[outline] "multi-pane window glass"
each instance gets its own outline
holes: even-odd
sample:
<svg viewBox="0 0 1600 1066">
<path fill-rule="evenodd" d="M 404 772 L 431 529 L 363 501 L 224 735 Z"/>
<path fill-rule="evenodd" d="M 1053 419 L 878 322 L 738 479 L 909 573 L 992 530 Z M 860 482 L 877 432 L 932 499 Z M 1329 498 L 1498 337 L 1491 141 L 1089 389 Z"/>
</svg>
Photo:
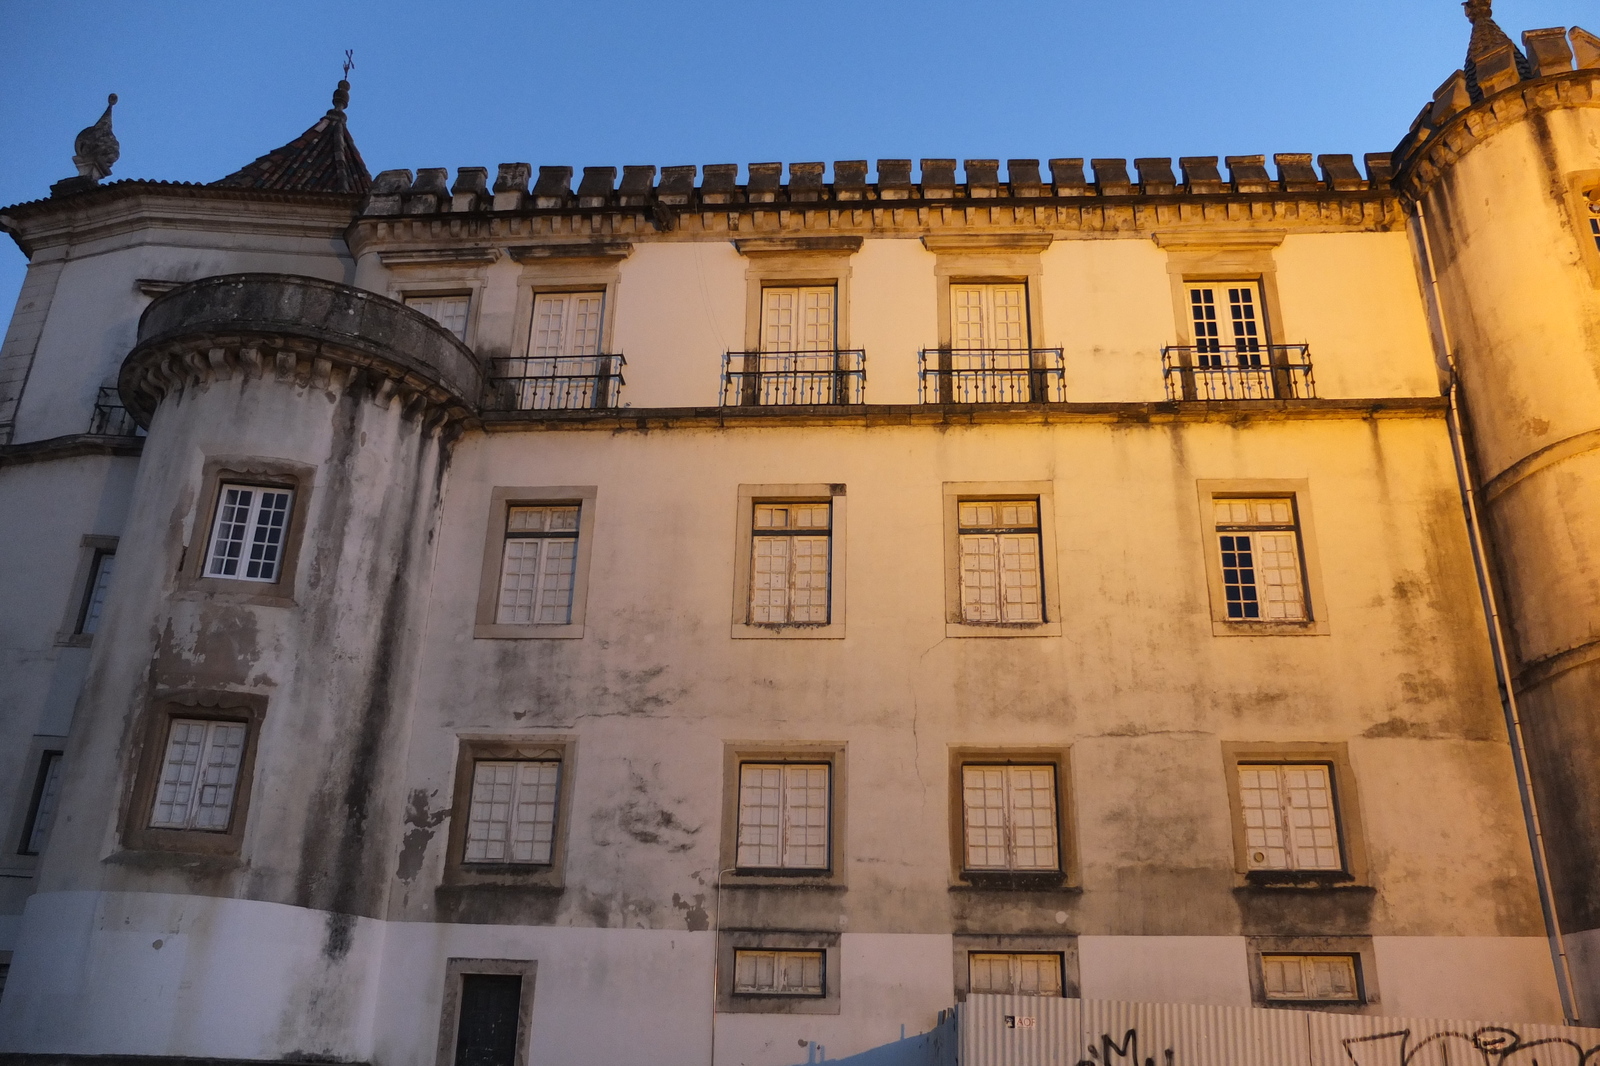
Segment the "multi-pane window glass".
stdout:
<svg viewBox="0 0 1600 1066">
<path fill-rule="evenodd" d="M 459 340 L 465 341 L 470 296 L 463 294 L 454 295 L 414 296 L 405 298 L 405 305 L 425 315 L 453 334 Z"/>
<path fill-rule="evenodd" d="M 956 350 L 1024 351 L 1030 348 L 1026 288 L 1023 283 L 963 283 L 950 285 L 952 348 Z"/>
<path fill-rule="evenodd" d="M 560 760 L 483 760 L 475 762 L 464 861 L 470 863 L 550 864 L 553 846 L 560 775 Z"/>
<path fill-rule="evenodd" d="M 818 950 L 760 950 L 738 949 L 735 953 L 735 968 L 733 990 L 734 994 L 809 996 L 820 997 L 825 996 L 825 952 Z"/>
<path fill-rule="evenodd" d="M 829 866 L 829 802 L 830 766 L 826 763 L 745 763 L 740 766 L 737 865 L 743 869 L 793 869 L 826 870 Z"/>
<path fill-rule="evenodd" d="M 44 849 L 58 803 L 63 753 L 58 751 L 44 752 L 35 786 L 34 800 L 19 851 L 23 854 L 39 854 Z"/>
<path fill-rule="evenodd" d="M 1055 768 L 1049 765 L 970 765 L 962 766 L 964 826 L 965 869 L 976 871 L 1050 871 L 1059 870 Z"/>
<path fill-rule="evenodd" d="M 580 510 L 580 504 L 509 506 L 496 623 L 514 625 L 567 624 L 571 621 Z"/>
<path fill-rule="evenodd" d="M 100 549 L 95 554 L 90 575 L 79 617 L 77 633 L 92 635 L 97 631 L 114 565 L 115 552 Z"/>
<path fill-rule="evenodd" d="M 1241 764 L 1238 768 L 1241 810 L 1243 815 L 1247 864 L 1249 870 L 1341 870 L 1343 866 L 1330 768 L 1324 764 Z"/>
<path fill-rule="evenodd" d="M 1262 954 L 1261 961 L 1265 998 L 1270 1001 L 1359 1002 L 1361 998 L 1356 957 L 1351 955 L 1275 955 Z"/>
<path fill-rule="evenodd" d="M 958 502 L 961 608 L 963 621 L 970 623 L 1038 623 L 1044 621 L 1044 602 L 1041 577 L 1041 544 L 1038 500 L 963 500 Z"/>
<path fill-rule="evenodd" d="M 764 352 L 831 352 L 835 347 L 835 288 L 832 284 L 819 286 L 767 287 L 762 290 L 762 334 L 761 347 Z"/>
<path fill-rule="evenodd" d="M 1294 498 L 1213 499 L 1227 619 L 1243 621 L 1306 621 L 1308 617 Z"/>
<path fill-rule="evenodd" d="M 1062 967 L 1061 955 L 1053 953 L 1006 953 L 970 952 L 969 957 L 969 991 L 973 993 L 1059 997 L 1063 994 Z"/>
<path fill-rule="evenodd" d="M 1265 339 L 1260 312 L 1261 303 L 1259 285 L 1255 282 L 1213 282 L 1190 284 L 1188 288 L 1198 367 L 1217 368 L 1225 366 L 1260 366 Z M 1222 353 L 1237 355 L 1237 359 L 1223 359 Z"/>
<path fill-rule="evenodd" d="M 247 728 L 243 723 L 175 718 L 170 722 L 164 759 L 150 821 L 150 827 L 225 832 L 229 828 L 237 790 L 238 776 L 243 759 Z"/>
<path fill-rule="evenodd" d="M 205 570 L 206 577 L 220 577 L 269 583 L 278 581 L 293 494 L 290 489 L 223 483 L 220 492 Z"/>
<path fill-rule="evenodd" d="M 1589 221 L 1590 230 L 1598 250 L 1600 250 L 1600 218 L 1591 218 Z"/>
<path fill-rule="evenodd" d="M 830 619 L 831 502 L 755 503 L 753 519 L 749 620 L 754 625 L 827 624 Z"/>
</svg>

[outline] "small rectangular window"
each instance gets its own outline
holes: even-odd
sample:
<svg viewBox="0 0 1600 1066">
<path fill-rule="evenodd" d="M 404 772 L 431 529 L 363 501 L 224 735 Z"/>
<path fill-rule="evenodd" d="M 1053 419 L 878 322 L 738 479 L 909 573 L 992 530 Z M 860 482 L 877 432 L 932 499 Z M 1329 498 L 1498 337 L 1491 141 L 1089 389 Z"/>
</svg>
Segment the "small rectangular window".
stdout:
<svg viewBox="0 0 1600 1066">
<path fill-rule="evenodd" d="M 1050 765 L 966 765 L 962 767 L 964 868 L 970 871 L 1059 871 L 1055 767 Z"/>
<path fill-rule="evenodd" d="M 971 952 L 969 956 L 969 989 L 970 993 L 1054 997 L 1063 996 L 1062 957 L 1055 953 L 1015 953 Z"/>
<path fill-rule="evenodd" d="M 820 997 L 825 995 L 824 951 L 768 950 L 750 950 L 740 949 L 735 951 L 735 970 L 733 992 L 737 995 L 774 995 Z"/>
<path fill-rule="evenodd" d="M 1339 870 L 1343 868 L 1336 803 L 1330 767 L 1324 764 L 1263 764 L 1241 763 L 1238 767 L 1238 785 L 1244 825 L 1248 870 Z"/>
<path fill-rule="evenodd" d="M 830 621 L 831 503 L 827 501 L 795 502 L 758 502 L 754 504 L 750 582 L 749 622 L 753 625 L 826 624 Z"/>
<path fill-rule="evenodd" d="M 1238 621 L 1306 621 L 1309 615 L 1305 594 L 1297 518 L 1294 497 L 1239 499 L 1217 497 L 1213 501 L 1214 515 L 1227 617 Z"/>
<path fill-rule="evenodd" d="M 512 505 L 508 508 L 496 623 L 504 625 L 565 625 L 571 622 L 581 504 L 531 506 Z"/>
<path fill-rule="evenodd" d="M 165 754 L 149 823 L 150 828 L 183 829 L 226 833 L 230 827 L 239 772 L 243 760 L 247 729 L 244 723 L 176 718 L 170 721 Z"/>
<path fill-rule="evenodd" d="M 410 296 L 405 298 L 405 305 L 425 315 L 453 334 L 459 340 L 464 342 L 471 296 L 464 294 L 430 296 Z"/>
<path fill-rule="evenodd" d="M 951 315 L 951 348 L 958 351 L 1027 351 L 1030 347 L 1026 284 L 1021 283 L 951 283 L 949 292 Z"/>
<path fill-rule="evenodd" d="M 220 488 L 204 573 L 206 577 L 216 577 L 268 583 L 278 580 L 294 491 L 286 488 L 225 483 Z"/>
<path fill-rule="evenodd" d="M 59 751 L 45 751 L 42 756 L 33 791 L 33 796 L 18 852 L 25 855 L 36 855 L 41 853 L 46 845 L 58 802 L 63 753 Z"/>
<path fill-rule="evenodd" d="M 1018 500 L 961 500 L 958 506 L 962 619 L 969 623 L 1038 623 L 1044 621 L 1045 609 L 1041 580 L 1041 544 L 1038 499 Z"/>
<path fill-rule="evenodd" d="M 1198 367 L 1211 369 L 1236 366 L 1262 367 L 1262 355 L 1266 350 L 1266 339 L 1260 309 L 1262 305 L 1259 282 L 1251 281 L 1191 283 L 1187 286 Z"/>
<path fill-rule="evenodd" d="M 474 764 L 464 863 L 507 863 L 543 865 L 551 864 L 557 815 L 561 765 L 559 759 L 522 761 L 480 760 Z"/>
<path fill-rule="evenodd" d="M 740 766 L 738 809 L 737 866 L 742 869 L 826 870 L 829 866 L 830 765 L 826 763 L 745 763 Z"/>
<path fill-rule="evenodd" d="M 97 550 L 92 561 L 89 579 L 79 614 L 76 632 L 85 635 L 92 635 L 97 631 L 114 565 L 115 552 L 111 550 Z"/>
<path fill-rule="evenodd" d="M 1261 959 L 1263 986 L 1266 1000 L 1270 1002 L 1362 1002 L 1358 958 L 1353 955 L 1300 955 L 1262 954 Z"/>
</svg>

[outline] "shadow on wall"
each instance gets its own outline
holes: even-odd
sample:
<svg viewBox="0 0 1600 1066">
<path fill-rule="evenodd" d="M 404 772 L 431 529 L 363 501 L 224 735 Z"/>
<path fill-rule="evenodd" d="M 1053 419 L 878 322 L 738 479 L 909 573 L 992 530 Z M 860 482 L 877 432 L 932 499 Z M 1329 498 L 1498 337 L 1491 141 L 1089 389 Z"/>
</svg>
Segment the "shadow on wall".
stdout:
<svg viewBox="0 0 1600 1066">
<path fill-rule="evenodd" d="M 919 1035 L 905 1038 L 843 1058 L 828 1058 L 825 1045 L 812 1042 L 806 1050 L 806 1057 L 797 1066 L 826 1062 L 840 1066 L 956 1066 L 956 1034 L 954 1012 L 949 1012 L 934 1029 Z"/>
</svg>

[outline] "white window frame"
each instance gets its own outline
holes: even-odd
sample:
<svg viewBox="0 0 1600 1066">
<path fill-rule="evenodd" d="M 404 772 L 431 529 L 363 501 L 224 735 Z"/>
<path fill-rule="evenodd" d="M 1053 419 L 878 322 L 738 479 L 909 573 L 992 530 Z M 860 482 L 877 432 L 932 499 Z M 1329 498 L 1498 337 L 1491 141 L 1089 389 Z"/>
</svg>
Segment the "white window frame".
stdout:
<svg viewBox="0 0 1600 1066">
<path fill-rule="evenodd" d="M 760 351 L 764 353 L 832 353 L 838 349 L 838 286 L 835 281 L 815 283 L 770 283 L 762 286 Z M 814 317 L 826 317 L 825 336 L 802 336 L 809 332 L 820 332 L 819 323 L 810 320 L 816 308 L 808 305 L 807 300 L 815 300 L 826 293 L 826 311 Z M 788 324 L 775 320 L 784 310 L 774 306 L 775 298 L 786 295 L 792 297 L 793 303 L 788 312 L 792 317 Z M 779 335 L 787 328 L 791 338 L 785 344 Z M 820 369 L 832 369 L 831 359 L 828 366 Z"/>
<path fill-rule="evenodd" d="M 832 763 L 825 761 L 804 761 L 746 760 L 739 764 L 736 841 L 736 872 L 757 874 L 796 873 L 825 876 L 832 868 Z M 800 780 L 820 772 L 822 776 L 821 825 L 815 823 L 817 804 L 795 802 L 795 792 L 808 793 L 817 787 L 814 780 Z M 773 817 L 769 822 L 766 803 L 752 803 L 752 790 L 761 791 L 774 786 L 778 794 Z M 772 848 L 774 861 L 764 861 L 763 851 Z M 771 786 L 756 778 L 760 775 L 774 778 Z M 809 840 L 820 829 L 821 845 Z M 820 847 L 820 858 L 808 854 Z M 759 838 L 771 831 L 771 841 Z"/>
<path fill-rule="evenodd" d="M 1314 885 L 1335 886 L 1370 884 L 1364 828 L 1356 778 L 1346 743 L 1304 743 L 1223 741 L 1222 748 L 1225 790 L 1229 806 L 1234 857 L 1235 887 L 1280 888 L 1295 890 Z M 1331 790 L 1332 813 L 1338 846 L 1338 867 L 1271 867 L 1252 854 L 1259 837 L 1252 838 L 1250 817 L 1240 787 L 1242 769 L 1281 766 L 1317 766 L 1326 769 Z"/>
<path fill-rule="evenodd" d="M 951 482 L 943 484 L 946 637 L 1025 638 L 1061 636 L 1063 606 L 1058 579 L 1055 522 L 1055 499 L 1053 482 Z M 1039 588 L 1042 599 L 1042 620 L 1035 622 L 969 621 L 964 603 L 965 575 L 961 505 L 965 501 L 1037 501 L 1039 568 Z"/>
<path fill-rule="evenodd" d="M 582 508 L 581 503 L 508 504 L 495 625 L 571 625 Z M 519 518 L 540 518 L 541 526 L 519 525 Z M 530 575 L 534 581 L 531 588 L 523 587 Z M 520 601 L 531 592 L 531 600 L 525 604 Z M 519 617 L 526 606 L 528 617 Z M 523 569 L 531 564 L 531 572 Z"/>
<path fill-rule="evenodd" d="M 723 753 L 719 868 L 723 885 L 782 886 L 845 886 L 848 872 L 848 781 L 846 744 L 821 741 L 787 741 L 777 743 L 755 740 L 725 742 Z M 779 765 L 827 765 L 827 865 L 823 867 L 742 866 L 740 844 L 743 767 L 752 764 Z"/>
<path fill-rule="evenodd" d="M 283 573 L 295 512 L 295 489 L 291 486 L 264 484 L 234 480 L 225 480 L 219 483 L 201 574 L 203 578 L 248 582 L 266 585 L 278 584 Z M 263 529 L 276 531 L 276 540 L 267 542 L 270 552 L 262 552 L 256 557 Z M 241 520 L 235 512 L 242 504 L 229 498 L 229 493 L 247 493 L 251 496 L 243 505 L 245 513 Z M 222 543 L 239 544 L 239 553 L 231 558 L 217 555 Z M 226 542 L 218 540 L 226 527 L 241 526 L 241 536 L 236 539 L 230 536 Z M 281 523 L 275 526 L 263 524 L 263 520 L 281 514 Z M 225 572 L 229 561 L 235 565 L 235 573 Z M 269 512 L 264 506 L 269 500 L 274 504 Z M 253 575 L 248 571 L 258 569 Z"/>
<path fill-rule="evenodd" d="M 1347 869 L 1335 772 L 1331 762 L 1267 762 L 1242 760 L 1237 764 L 1235 782 L 1245 834 L 1246 867 L 1249 871 L 1290 872 L 1339 872 Z"/>
<path fill-rule="evenodd" d="M 586 612 L 591 564 L 597 528 L 597 486 L 528 486 L 524 487 L 496 487 L 491 490 L 486 519 L 474 637 L 480 639 L 582 639 L 586 630 Z M 503 623 L 500 611 L 508 539 L 515 539 L 509 526 L 512 507 L 564 507 L 579 506 L 568 620 L 564 623 L 548 622 Z M 567 537 L 564 530 L 556 537 Z"/>
<path fill-rule="evenodd" d="M 1058 765 L 1053 762 L 1029 763 L 966 761 L 961 766 L 961 868 L 965 874 L 1059 874 L 1063 872 L 1062 809 Z M 1022 850 L 1037 850 L 1042 846 L 1035 842 L 1019 842 L 1019 838 L 1041 830 L 1045 827 L 1019 824 L 1029 820 L 1027 812 L 1049 810 L 1050 823 L 1048 827 L 1050 863 L 1022 865 L 1018 856 Z M 1049 803 L 1047 808 L 1032 806 L 1020 808 L 1012 801 L 1019 785 L 1037 787 L 1037 781 L 1023 781 L 1024 776 L 1032 777 L 1042 771 L 1049 775 Z M 972 861 L 974 847 L 990 850 L 996 845 L 974 841 L 974 830 L 987 831 L 999 828 L 1006 861 L 1000 864 L 986 862 L 976 865 Z M 993 783 L 987 778 L 997 778 L 1002 794 L 1002 804 L 999 808 L 974 807 L 970 802 L 974 789 L 985 790 Z M 973 820 L 978 812 L 998 811 L 999 825 L 987 824 L 992 815 L 985 814 L 985 825 L 976 825 Z"/>
<path fill-rule="evenodd" d="M 1258 956 L 1263 1001 L 1268 1003 L 1339 1004 L 1360 1004 L 1366 1001 L 1363 991 L 1361 957 L 1359 953 L 1324 953 L 1302 954 L 1264 951 Z M 1348 972 L 1348 994 L 1317 994 L 1316 982 L 1318 966 L 1327 966 L 1336 962 L 1343 963 L 1343 969 Z M 1274 989 L 1274 968 L 1297 969 L 1301 987 L 1298 994 L 1290 989 Z"/>
<path fill-rule="evenodd" d="M 949 285 L 951 347 L 953 351 L 1027 351 L 1031 349 L 1030 295 L 1027 281 L 974 281 L 952 280 Z M 1001 337 L 998 325 L 1002 307 L 1006 307 L 1007 333 L 1016 332 L 1017 336 Z M 973 336 L 974 312 L 976 310 L 977 336 Z"/>
<path fill-rule="evenodd" d="M 846 535 L 847 503 L 844 484 L 808 484 L 741 485 L 738 489 L 731 636 L 736 639 L 843 639 L 845 635 L 846 603 Z M 826 622 L 799 622 L 755 623 L 753 609 L 758 581 L 756 554 L 760 532 L 755 527 L 757 505 L 827 503 L 831 519 L 828 534 L 828 612 Z"/>
<path fill-rule="evenodd" d="M 115 562 L 116 550 L 112 548 L 95 550 L 75 633 L 92 637 L 97 631 L 104 607 Z"/>
<path fill-rule="evenodd" d="M 154 795 L 146 822 L 147 828 L 225 834 L 232 830 L 242 774 L 246 769 L 250 734 L 248 722 L 198 718 L 174 715 L 168 718 L 165 745 L 154 786 Z M 184 771 L 192 765 L 185 759 L 175 760 L 175 745 L 199 744 L 190 775 Z M 215 762 L 217 753 L 235 750 L 237 757 L 231 764 Z M 162 817 L 163 806 L 174 809 L 174 816 Z M 176 814 L 179 797 L 182 801 L 182 814 Z M 221 813 L 202 818 L 204 811 Z M 176 736 L 181 728 L 186 735 L 181 740 Z M 196 729 L 201 733 L 197 739 L 191 735 Z M 216 798 L 225 794 L 225 801 Z"/>
<path fill-rule="evenodd" d="M 425 316 L 449 332 L 462 342 L 466 344 L 475 295 L 469 290 L 432 293 L 413 292 L 402 295 L 404 305 Z M 447 314 L 444 306 L 446 302 L 459 305 L 459 314 Z M 452 319 L 456 320 L 456 325 L 451 324 Z"/>
<path fill-rule="evenodd" d="M 1312 620 L 1294 495 L 1239 497 L 1215 495 L 1212 499 L 1212 530 L 1223 573 L 1224 611 L 1229 622 L 1305 623 Z"/>
<path fill-rule="evenodd" d="M 561 811 L 563 761 L 559 752 L 552 752 L 547 759 L 474 759 L 462 865 L 553 866 Z M 487 792 L 504 784 L 507 788 L 504 820 L 497 818 L 494 808 L 503 805 L 499 798 Z M 531 833 L 525 858 L 516 855 L 519 834 L 525 829 Z M 486 776 L 502 770 L 510 771 L 510 781 L 486 780 Z M 533 771 L 538 779 L 524 779 L 527 771 Z M 503 839 L 495 832 L 502 823 L 504 828 Z M 501 854 L 492 854 L 498 844 Z M 531 817 L 526 809 L 532 807 Z"/>
<path fill-rule="evenodd" d="M 1039 625 L 1048 621 L 1051 606 L 1044 597 L 1042 537 L 1038 499 L 1023 497 L 1010 499 L 962 498 L 957 504 L 962 622 L 969 625 Z M 1005 522 L 1007 508 L 1028 507 L 1032 512 L 1032 522 Z M 1017 587 L 1026 588 L 1030 576 L 1033 590 L 1032 612 L 1026 598 L 1011 595 Z M 984 592 L 994 593 L 994 618 L 985 618 Z M 976 515 L 991 508 L 997 512 L 993 521 L 984 522 Z M 981 578 L 992 570 L 992 590 Z M 1008 551 L 1008 545 L 1020 545 L 1020 550 Z M 987 557 L 991 566 L 982 565 Z"/>
<path fill-rule="evenodd" d="M 1196 482 L 1204 538 L 1202 563 L 1196 569 L 1208 584 L 1213 636 L 1322 636 L 1331 633 L 1328 602 L 1321 576 L 1316 525 L 1313 519 L 1309 482 L 1304 479 L 1207 479 Z M 1221 537 L 1225 534 L 1218 531 L 1216 502 L 1229 499 L 1292 499 L 1293 526 L 1299 555 L 1301 589 L 1306 617 L 1301 619 L 1237 618 L 1230 616 Z"/>
<path fill-rule="evenodd" d="M 747 624 L 772 626 L 827 625 L 831 618 L 832 524 L 832 499 L 792 500 L 762 500 L 752 500 L 751 531 L 750 594 Z M 816 565 L 821 545 L 821 604 L 816 603 Z M 819 511 L 824 519 L 822 525 L 815 522 Z M 804 597 L 806 604 L 796 603 Z"/>
<path fill-rule="evenodd" d="M 827 951 L 823 949 L 771 949 L 735 948 L 734 953 L 734 976 L 732 992 L 734 996 L 779 996 L 821 999 L 827 996 Z M 762 961 L 770 961 L 772 965 L 772 980 L 770 985 L 759 985 L 745 979 L 749 972 L 759 970 Z M 816 981 L 814 985 L 806 984 L 805 967 L 810 962 L 815 962 Z M 794 977 L 787 964 L 799 963 L 801 968 L 800 985 L 792 983 Z"/>
<path fill-rule="evenodd" d="M 967 993 L 1030 996 L 1045 998 L 1058 998 L 1064 996 L 1066 987 L 1064 959 L 1060 952 L 1045 952 L 985 950 L 970 950 L 967 955 L 968 971 Z M 1007 988 L 1002 991 L 978 987 L 978 964 L 980 960 L 987 966 L 993 967 L 1003 962 L 1007 965 L 1008 975 Z M 1054 988 L 1048 988 L 1046 982 L 1040 982 L 1033 991 L 1022 990 L 1027 968 L 1043 966 L 1054 971 Z"/>
</svg>

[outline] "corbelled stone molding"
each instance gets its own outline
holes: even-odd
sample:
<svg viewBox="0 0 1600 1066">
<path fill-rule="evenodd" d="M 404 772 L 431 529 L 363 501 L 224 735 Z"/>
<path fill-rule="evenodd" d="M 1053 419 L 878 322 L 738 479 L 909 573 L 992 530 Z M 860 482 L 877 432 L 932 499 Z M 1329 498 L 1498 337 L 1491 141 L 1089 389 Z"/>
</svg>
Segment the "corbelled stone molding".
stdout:
<svg viewBox="0 0 1600 1066">
<path fill-rule="evenodd" d="M 118 386 L 125 406 L 146 427 L 157 405 L 168 396 L 196 386 L 239 377 L 268 379 L 334 393 L 353 392 L 384 407 L 399 402 L 405 415 L 432 429 L 471 418 L 482 388 L 482 371 L 476 356 L 447 331 L 419 313 L 373 293 L 314 278 L 274 274 L 239 274 L 210 278 L 183 286 L 155 300 L 141 318 L 138 343 L 123 363 Z"/>
</svg>

